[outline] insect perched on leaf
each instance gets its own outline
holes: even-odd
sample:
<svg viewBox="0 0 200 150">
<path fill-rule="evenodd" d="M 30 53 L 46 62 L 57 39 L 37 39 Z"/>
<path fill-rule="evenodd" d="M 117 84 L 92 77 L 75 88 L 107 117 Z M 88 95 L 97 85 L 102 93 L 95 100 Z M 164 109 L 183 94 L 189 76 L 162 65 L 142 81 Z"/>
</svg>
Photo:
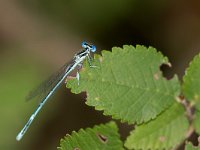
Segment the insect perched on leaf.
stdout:
<svg viewBox="0 0 200 150">
<path fill-rule="evenodd" d="M 87 58 L 88 62 L 90 67 L 94 67 L 96 66 L 92 66 L 91 62 L 92 58 L 90 53 L 96 51 L 96 47 L 85 42 L 82 42 L 82 48 L 83 48 L 80 52 L 76 53 L 71 61 L 72 62 L 67 63 L 62 67 L 54 74 L 40 85 L 33 91 L 28 95 L 27 100 L 31 99 L 36 96 L 38 95 L 42 95 L 42 100 L 37 108 L 31 116 L 28 121 L 19 133 L 16 138 L 17 141 L 21 140 L 24 135 L 28 129 L 34 119 L 43 106 L 50 97 L 56 90 L 67 76 L 77 67 L 78 71 L 77 72 L 76 77 L 78 81 L 78 86 L 79 84 L 79 80 L 80 76 L 79 75 L 79 71 L 82 66 L 84 60 Z"/>
</svg>

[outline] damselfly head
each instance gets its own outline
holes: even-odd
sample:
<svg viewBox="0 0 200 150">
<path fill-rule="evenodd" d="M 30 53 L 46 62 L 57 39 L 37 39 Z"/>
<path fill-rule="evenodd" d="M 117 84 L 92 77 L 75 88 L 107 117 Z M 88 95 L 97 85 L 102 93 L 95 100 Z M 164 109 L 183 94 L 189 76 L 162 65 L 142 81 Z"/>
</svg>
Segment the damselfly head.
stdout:
<svg viewBox="0 0 200 150">
<path fill-rule="evenodd" d="M 86 42 L 82 42 L 82 46 L 84 49 L 88 49 L 89 51 L 94 52 L 96 51 L 96 47 L 93 45 L 91 45 Z"/>
</svg>

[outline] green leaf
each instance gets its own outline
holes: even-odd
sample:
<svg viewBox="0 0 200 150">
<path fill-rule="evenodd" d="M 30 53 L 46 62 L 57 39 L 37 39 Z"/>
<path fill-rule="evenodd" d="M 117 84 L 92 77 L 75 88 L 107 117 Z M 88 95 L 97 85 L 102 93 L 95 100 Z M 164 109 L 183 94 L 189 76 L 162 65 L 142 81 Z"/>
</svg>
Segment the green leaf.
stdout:
<svg viewBox="0 0 200 150">
<path fill-rule="evenodd" d="M 125 146 L 130 149 L 140 149 L 145 150 L 150 149 L 154 150 L 155 149 L 170 149 L 174 148 L 184 140 L 186 136 L 187 129 L 189 128 L 189 124 L 187 119 L 184 113 L 184 109 L 181 104 L 175 103 L 171 107 L 162 113 L 155 119 L 142 125 L 136 126 L 135 130 L 132 131 L 130 135 L 127 139 L 125 143 Z"/>
<path fill-rule="evenodd" d="M 85 129 L 87 130 L 80 129 L 78 132 L 78 133 L 73 131 L 72 134 L 73 135 L 67 135 L 63 138 L 65 139 L 61 139 L 59 150 L 114 150 L 123 150 L 123 146 L 122 142 L 119 137 L 117 125 L 113 122 L 111 122 L 104 125 L 95 126 L 93 129 L 89 128 Z"/>
<path fill-rule="evenodd" d="M 196 108 L 194 116 L 193 124 L 196 132 L 200 134 L 200 103 L 199 101 L 195 107 Z"/>
<path fill-rule="evenodd" d="M 193 143 L 188 142 L 185 146 L 185 150 L 200 150 L 200 147 L 195 147 L 191 144 Z"/>
<path fill-rule="evenodd" d="M 170 80 L 165 79 L 162 75 L 162 73 L 160 70 L 160 65 L 164 63 L 169 65 L 167 57 L 165 57 L 155 49 L 151 47 L 147 48 L 143 46 L 137 46 L 136 47 L 124 45 L 123 49 L 115 47 L 112 50 L 112 52 L 106 51 L 102 51 L 102 56 L 96 54 L 94 60 L 92 64 L 98 66 L 94 68 L 90 68 L 87 62 L 85 62 L 80 74 L 80 85 L 78 85 L 76 79 L 68 80 L 67 85 L 73 93 L 80 93 L 86 91 L 87 95 L 87 100 L 86 104 L 90 106 L 94 106 L 96 110 L 103 110 L 105 115 L 110 115 L 114 118 L 131 123 L 141 123 L 149 120 L 156 117 L 160 113 L 167 108 L 173 104 L 174 100 L 179 94 L 180 87 L 179 82 L 176 76 Z"/>
<path fill-rule="evenodd" d="M 195 57 L 192 61 L 187 69 L 183 78 L 183 83 L 182 87 L 184 96 L 190 101 L 193 101 L 195 103 L 200 100 L 200 54 L 196 56 Z"/>
</svg>

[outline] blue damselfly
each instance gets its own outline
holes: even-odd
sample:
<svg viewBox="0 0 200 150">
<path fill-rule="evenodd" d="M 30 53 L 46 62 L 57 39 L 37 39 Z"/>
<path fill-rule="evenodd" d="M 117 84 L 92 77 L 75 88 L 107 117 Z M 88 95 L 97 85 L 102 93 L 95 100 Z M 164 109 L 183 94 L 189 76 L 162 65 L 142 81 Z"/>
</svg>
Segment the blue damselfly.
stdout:
<svg viewBox="0 0 200 150">
<path fill-rule="evenodd" d="M 90 54 L 91 52 L 95 52 L 96 51 L 96 47 L 85 42 L 82 42 L 82 47 L 83 49 L 79 52 L 75 54 L 71 62 L 64 65 L 56 73 L 51 76 L 45 81 L 39 85 L 36 89 L 30 92 L 26 99 L 28 100 L 33 98 L 39 95 L 41 96 L 42 100 L 37 108 L 31 116 L 28 121 L 19 133 L 16 138 L 17 141 L 21 140 L 24 135 L 30 126 L 32 122 L 38 113 L 49 98 L 55 91 L 60 85 L 67 76 L 77 67 L 78 69 L 76 76 L 79 85 L 79 71 L 82 66 L 83 61 L 87 58 L 90 67 L 93 67 L 95 66 L 92 66 L 91 61 L 92 58 Z"/>
</svg>

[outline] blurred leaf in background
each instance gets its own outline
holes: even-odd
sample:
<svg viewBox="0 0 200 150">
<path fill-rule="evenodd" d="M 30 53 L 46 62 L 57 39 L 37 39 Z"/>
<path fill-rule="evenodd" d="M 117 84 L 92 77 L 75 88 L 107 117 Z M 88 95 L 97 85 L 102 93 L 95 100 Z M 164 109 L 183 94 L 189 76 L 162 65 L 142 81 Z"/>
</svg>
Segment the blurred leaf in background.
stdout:
<svg viewBox="0 0 200 150">
<path fill-rule="evenodd" d="M 33 102 L 28 103 L 30 104 L 25 103 L 25 102 L 24 98 L 30 88 L 31 88 L 30 85 L 34 85 L 34 82 L 37 82 L 38 79 L 35 77 L 39 77 L 36 74 L 36 66 L 34 67 L 30 58 L 28 59 L 19 54 L 15 53 L 8 53 L 11 52 L 15 52 L 12 50 L 8 50 L 9 52 L 6 53 L 1 55 L 0 64 L 1 68 L 0 79 L 0 116 L 1 120 L 0 127 L 0 142 L 0 149 L 17 149 L 17 147 L 21 147 L 22 148 L 20 144 L 17 145 L 15 138 L 18 131 L 18 127 L 22 125 L 24 118 L 29 114 L 27 113 L 33 104 Z"/>
</svg>

